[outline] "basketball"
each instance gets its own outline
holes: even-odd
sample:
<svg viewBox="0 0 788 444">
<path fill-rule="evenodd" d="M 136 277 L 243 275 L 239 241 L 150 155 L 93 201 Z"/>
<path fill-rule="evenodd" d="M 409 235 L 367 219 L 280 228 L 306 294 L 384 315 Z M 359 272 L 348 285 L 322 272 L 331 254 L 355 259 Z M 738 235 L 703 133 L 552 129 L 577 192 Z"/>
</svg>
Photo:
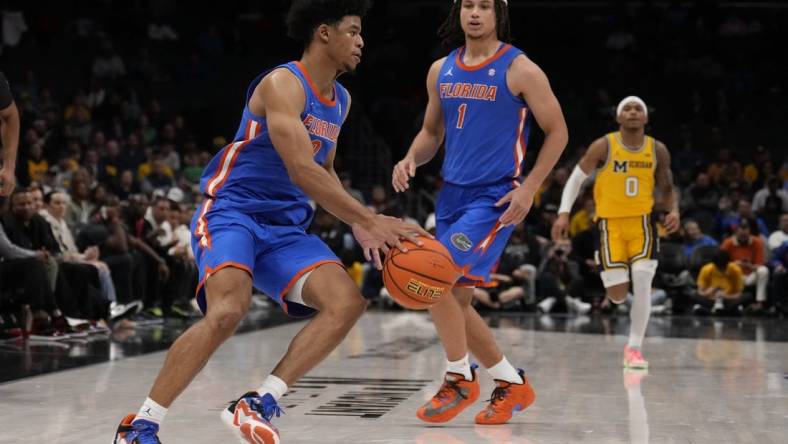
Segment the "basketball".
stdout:
<svg viewBox="0 0 788 444">
<path fill-rule="evenodd" d="M 419 310 L 428 308 L 439 301 L 452 287 L 461 274 L 453 262 L 447 249 L 437 240 L 426 238 L 421 238 L 423 245 L 419 246 L 407 240 L 402 242 L 409 252 L 405 253 L 396 248 L 391 249 L 386 256 L 383 269 L 383 278 L 384 284 L 393 299 L 400 305 L 406 308 Z"/>
</svg>

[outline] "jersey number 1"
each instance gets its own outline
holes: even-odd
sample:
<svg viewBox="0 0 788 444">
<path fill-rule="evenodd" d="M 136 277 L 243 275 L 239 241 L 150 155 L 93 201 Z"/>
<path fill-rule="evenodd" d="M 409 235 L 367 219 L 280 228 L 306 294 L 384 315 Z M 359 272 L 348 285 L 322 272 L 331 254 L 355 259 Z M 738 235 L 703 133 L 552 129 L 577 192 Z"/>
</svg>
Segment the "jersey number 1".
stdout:
<svg viewBox="0 0 788 444">
<path fill-rule="evenodd" d="M 457 129 L 462 129 L 464 123 L 464 119 L 465 113 L 467 106 L 468 105 L 464 103 L 459 106 L 458 111 L 458 118 L 456 126 Z"/>
</svg>

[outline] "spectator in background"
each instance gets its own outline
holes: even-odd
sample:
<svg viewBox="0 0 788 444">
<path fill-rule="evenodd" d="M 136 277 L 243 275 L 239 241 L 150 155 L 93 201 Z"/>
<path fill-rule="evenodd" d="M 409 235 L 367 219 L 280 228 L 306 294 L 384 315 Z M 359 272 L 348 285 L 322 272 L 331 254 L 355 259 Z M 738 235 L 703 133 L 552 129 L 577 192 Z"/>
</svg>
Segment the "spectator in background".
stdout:
<svg viewBox="0 0 788 444">
<path fill-rule="evenodd" d="M 556 242 L 548 247 L 546 256 L 539 268 L 538 277 L 538 285 L 542 299 L 536 306 L 542 313 L 549 313 L 557 306 L 564 306 L 570 311 L 584 314 L 590 311 L 592 305 L 583 301 L 579 298 L 584 294 L 583 287 L 583 280 L 579 273 L 579 264 L 574 260 L 570 258 L 571 246 L 568 240 Z"/>
<path fill-rule="evenodd" d="M 49 224 L 53 237 L 57 242 L 64 261 L 69 262 L 89 264 L 97 269 L 102 295 L 108 302 L 116 302 L 116 294 L 109 268 L 106 263 L 99 260 L 99 249 L 95 245 L 88 247 L 82 254 L 77 247 L 73 235 L 65 220 L 65 216 L 69 201 L 69 196 L 62 192 L 54 192 L 48 194 L 45 199 L 46 207 L 38 212 Z"/>
<path fill-rule="evenodd" d="M 712 184 L 709 174 L 701 172 L 698 175 L 694 183 L 687 188 L 682 194 L 681 205 L 682 212 L 689 214 L 695 211 L 706 211 L 713 214 L 717 211 L 721 194 L 716 186 Z"/>
<path fill-rule="evenodd" d="M 106 142 L 105 154 L 101 159 L 97 178 L 102 182 L 111 185 L 115 185 L 122 170 L 122 161 L 120 151 L 120 146 L 117 140 L 112 139 Z"/>
<path fill-rule="evenodd" d="M 182 172 L 182 176 L 189 184 L 198 185 L 204 169 L 202 165 L 207 165 L 207 162 L 204 163 L 204 151 L 199 153 L 186 154 L 184 157 L 185 166 Z M 210 159 L 210 154 L 208 154 L 208 162 Z"/>
<path fill-rule="evenodd" d="M 171 171 L 175 172 L 181 170 L 181 160 L 180 156 L 176 150 L 176 146 L 172 142 L 168 142 L 163 144 L 161 154 L 163 164 Z"/>
<path fill-rule="evenodd" d="M 24 248 L 14 244 L 8 237 L 2 224 L 0 224 L 0 286 L 4 289 L 24 289 L 22 302 L 28 304 L 32 312 L 32 324 L 29 333 L 32 339 L 60 339 L 64 336 L 62 331 L 57 331 L 52 324 L 52 318 L 59 318 L 62 314 L 57 306 L 46 266 L 50 255 L 44 250 L 36 250 Z M 0 219 L 5 219 L 8 203 L 8 199 L 0 199 Z"/>
<path fill-rule="evenodd" d="M 583 201 L 582 208 L 573 215 L 570 221 L 569 234 L 571 239 L 580 233 L 592 228 L 595 214 L 595 205 L 592 197 L 588 196 Z"/>
<path fill-rule="evenodd" d="M 139 167 L 139 173 L 142 178 L 140 189 L 145 193 L 149 194 L 157 190 L 161 190 L 165 192 L 175 185 L 174 176 L 174 172 L 167 166 L 166 166 L 160 153 L 153 153 L 149 163 L 150 169 L 148 173 L 145 163 Z"/>
<path fill-rule="evenodd" d="M 94 203 L 90 199 L 90 190 L 86 181 L 80 178 L 75 177 L 71 184 L 71 197 L 66 214 L 65 219 L 68 225 L 73 231 L 77 232 L 90 221 L 92 214 L 96 208 Z"/>
<path fill-rule="evenodd" d="M 741 224 L 743 220 L 748 220 L 748 222 L 754 223 L 753 229 L 757 230 L 757 234 L 764 236 L 764 238 L 768 237 L 769 233 L 768 227 L 762 218 L 756 216 L 753 212 L 750 202 L 744 199 L 740 199 L 736 205 L 736 212 L 728 214 L 722 221 L 722 225 L 724 233 L 731 233 L 735 232 L 737 226 Z"/>
<path fill-rule="evenodd" d="M 140 192 L 140 188 L 135 178 L 134 173 L 130 170 L 125 170 L 121 173 L 119 182 L 116 183 L 112 190 L 118 198 L 125 201 L 129 199 L 129 197 Z"/>
<path fill-rule="evenodd" d="M 784 213 L 780 216 L 779 223 L 779 228 L 770 235 L 768 239 L 768 247 L 771 252 L 782 246 L 784 242 L 788 241 L 788 213 Z"/>
<path fill-rule="evenodd" d="M 112 43 L 108 41 L 103 41 L 100 52 L 93 61 L 91 71 L 93 75 L 99 80 L 114 80 L 125 76 L 126 70 L 123 60 L 114 50 Z"/>
<path fill-rule="evenodd" d="M 757 213 L 763 211 L 766 205 L 767 196 L 776 196 L 780 202 L 782 212 L 788 212 L 788 191 L 782 188 L 782 182 L 778 176 L 769 176 L 764 187 L 756 192 L 752 201 L 752 210 Z"/>
<path fill-rule="evenodd" d="M 696 248 L 704 246 L 717 246 L 719 245 L 717 241 L 711 237 L 703 233 L 697 222 L 691 219 L 686 219 L 684 222 L 684 228 L 685 240 L 683 246 L 684 254 L 687 259 L 691 259 Z"/>
<path fill-rule="evenodd" d="M 339 177 L 344 189 L 352 196 L 361 203 L 364 204 L 365 200 L 363 194 L 360 190 L 353 188 L 352 181 L 352 177 L 350 173 L 346 172 L 339 173 Z"/>
<path fill-rule="evenodd" d="M 724 148 L 718 151 L 718 159 L 709 166 L 707 172 L 713 184 L 726 185 L 736 182 L 740 182 L 742 177 L 742 168 L 740 163 L 734 159 L 730 148 Z"/>
<path fill-rule="evenodd" d="M 545 239 L 551 239 L 551 234 L 552 226 L 558 216 L 558 205 L 551 203 L 549 203 L 542 206 L 539 220 L 535 227 L 535 234 Z"/>
<path fill-rule="evenodd" d="M 747 301 L 742 292 L 744 285 L 744 276 L 740 267 L 731 261 L 728 251 L 720 250 L 714 256 L 711 263 L 704 265 L 701 269 L 697 279 L 697 293 L 694 298 L 696 303 L 692 310 L 696 314 L 709 314 L 709 308 L 716 314 L 729 310 L 736 310 Z"/>
<path fill-rule="evenodd" d="M 45 207 L 44 196 L 43 192 L 40 186 L 30 186 L 28 189 L 30 194 L 33 201 L 33 209 L 37 214 Z"/>
<path fill-rule="evenodd" d="M 49 163 L 43 155 L 43 146 L 42 142 L 36 142 L 30 146 L 26 162 L 27 170 L 27 179 L 31 182 L 40 182 L 43 180 L 44 176 L 49 168 Z"/>
<path fill-rule="evenodd" d="M 764 145 L 760 145 L 755 148 L 753 156 L 753 161 L 744 167 L 743 172 L 743 180 L 752 186 L 759 186 L 764 183 L 764 175 L 767 171 L 767 164 L 771 162 L 771 155 Z"/>
<path fill-rule="evenodd" d="M 740 267 L 744 275 L 744 287 L 750 287 L 755 286 L 756 292 L 756 301 L 751 307 L 752 311 L 756 313 L 762 311 L 767 300 L 766 293 L 769 280 L 769 271 L 765 264 L 765 246 L 760 237 L 751 234 L 751 222 L 747 219 L 742 219 L 736 228 L 734 236 L 730 237 L 723 242 L 721 249 L 729 254 L 730 260 Z"/>
<path fill-rule="evenodd" d="M 568 179 L 569 175 L 568 171 L 566 167 L 558 167 L 551 172 L 549 183 L 543 189 L 539 196 L 539 206 L 543 207 L 549 204 L 553 204 L 557 207 L 560 205 L 563 189 Z"/>
</svg>

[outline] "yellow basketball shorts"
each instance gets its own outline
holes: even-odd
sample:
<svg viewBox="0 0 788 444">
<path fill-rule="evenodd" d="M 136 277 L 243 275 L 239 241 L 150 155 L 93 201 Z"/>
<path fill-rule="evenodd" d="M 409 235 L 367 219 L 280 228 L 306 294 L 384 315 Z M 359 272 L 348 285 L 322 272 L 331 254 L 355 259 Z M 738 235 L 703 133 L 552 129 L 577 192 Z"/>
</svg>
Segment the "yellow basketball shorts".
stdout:
<svg viewBox="0 0 788 444">
<path fill-rule="evenodd" d="M 595 238 L 596 242 L 596 252 L 595 259 L 601 271 L 616 269 L 628 269 L 630 264 L 642 259 L 656 259 L 659 246 L 659 241 L 656 224 L 650 214 L 640 216 L 615 218 L 599 218 L 596 222 Z"/>
</svg>

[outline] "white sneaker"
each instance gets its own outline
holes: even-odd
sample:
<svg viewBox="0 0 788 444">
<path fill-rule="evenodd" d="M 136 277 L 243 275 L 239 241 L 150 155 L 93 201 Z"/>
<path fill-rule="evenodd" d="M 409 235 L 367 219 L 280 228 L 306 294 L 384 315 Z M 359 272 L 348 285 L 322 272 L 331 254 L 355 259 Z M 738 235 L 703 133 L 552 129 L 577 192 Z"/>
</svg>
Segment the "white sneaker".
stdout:
<svg viewBox="0 0 788 444">
<path fill-rule="evenodd" d="M 120 304 L 116 302 L 111 302 L 110 307 L 110 319 L 114 321 L 124 317 L 133 315 L 141 311 L 142 305 L 141 301 L 134 301 L 128 304 Z"/>
<path fill-rule="evenodd" d="M 539 303 L 537 305 L 538 310 L 543 313 L 550 313 L 557 300 L 555 297 L 547 297 Z"/>
<path fill-rule="evenodd" d="M 664 305 L 653 305 L 651 309 L 651 314 L 654 315 L 661 315 L 666 313 L 668 308 Z"/>
<path fill-rule="evenodd" d="M 589 313 L 592 307 L 591 303 L 582 302 L 579 298 L 575 298 L 570 296 L 566 296 L 565 301 L 570 311 L 583 315 Z"/>
<path fill-rule="evenodd" d="M 715 314 L 721 313 L 724 309 L 724 305 L 722 300 L 721 299 L 717 299 L 712 309 L 712 313 Z"/>
</svg>

